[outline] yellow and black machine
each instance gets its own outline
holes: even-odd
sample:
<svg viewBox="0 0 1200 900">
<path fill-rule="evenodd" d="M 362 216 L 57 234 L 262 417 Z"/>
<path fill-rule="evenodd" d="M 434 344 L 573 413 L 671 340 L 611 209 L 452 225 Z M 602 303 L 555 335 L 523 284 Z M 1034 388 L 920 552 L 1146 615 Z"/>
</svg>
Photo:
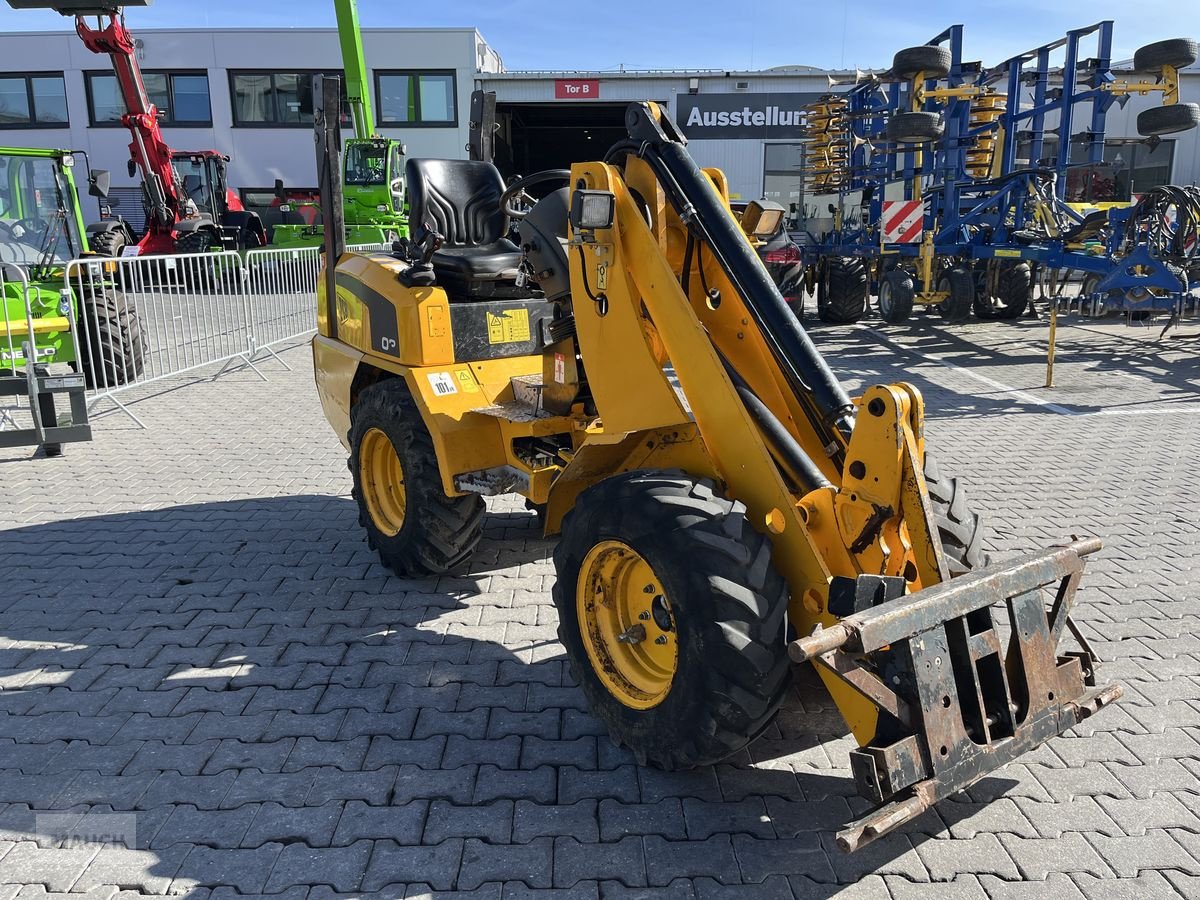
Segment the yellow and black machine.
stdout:
<svg viewBox="0 0 1200 900">
<path fill-rule="evenodd" d="M 742 228 L 769 234 L 783 211 L 762 203 L 738 224 L 721 171 L 698 168 L 674 122 L 654 103 L 634 103 L 626 111 L 627 138 L 598 160 L 505 183 L 489 162 L 411 159 L 406 163 L 413 238 L 391 253 L 347 253 L 329 226 L 314 352 L 318 390 L 326 415 L 347 449 L 362 526 L 383 563 L 398 573 L 438 573 L 466 562 L 480 539 L 485 495 L 522 493 L 558 541 L 554 554 L 560 640 L 593 712 L 640 763 L 670 769 L 709 765 L 743 748 L 765 728 L 784 699 L 794 661 L 813 662 L 859 745 L 851 757 L 856 786 L 873 808 L 838 834 L 839 846 L 851 852 L 1092 714 L 1121 695 L 1119 685 L 1096 686 L 1094 656 L 1070 618 L 1085 558 L 1100 542 L 1077 539 L 1004 565 L 985 564 L 979 523 L 956 480 L 939 474 L 925 449 L 922 396 L 908 383 L 881 385 L 848 397 L 769 277 Z M 337 216 L 337 115 L 318 116 L 318 153 L 327 222 Z M 337 88 L 326 83 L 317 109 L 337 110 Z"/>
</svg>

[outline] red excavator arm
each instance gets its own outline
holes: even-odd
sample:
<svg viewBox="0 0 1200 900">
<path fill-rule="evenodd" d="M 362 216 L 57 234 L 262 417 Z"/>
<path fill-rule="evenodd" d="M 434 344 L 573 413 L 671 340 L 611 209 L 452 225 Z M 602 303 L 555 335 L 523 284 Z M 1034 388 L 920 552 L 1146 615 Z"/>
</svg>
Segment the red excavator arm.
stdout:
<svg viewBox="0 0 1200 900">
<path fill-rule="evenodd" d="M 172 154 L 163 137 L 158 122 L 158 110 L 149 100 L 135 53 L 134 39 L 125 26 L 121 14 L 111 13 L 97 17 L 100 28 L 91 28 L 83 16 L 76 16 L 76 30 L 87 48 L 95 53 L 109 55 L 127 111 L 122 120 L 134 137 L 129 146 L 131 156 L 141 171 L 146 187 L 149 202 L 147 239 L 160 235 L 168 240 L 181 216 L 181 193 L 172 164 Z"/>
</svg>

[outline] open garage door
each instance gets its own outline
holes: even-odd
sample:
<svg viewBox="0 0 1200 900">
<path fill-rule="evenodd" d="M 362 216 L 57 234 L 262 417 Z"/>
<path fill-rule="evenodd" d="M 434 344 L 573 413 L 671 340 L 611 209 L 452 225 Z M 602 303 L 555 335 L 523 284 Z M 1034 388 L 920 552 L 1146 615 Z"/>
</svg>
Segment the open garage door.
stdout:
<svg viewBox="0 0 1200 900">
<path fill-rule="evenodd" d="M 499 129 L 495 149 L 495 163 L 506 179 L 514 175 L 526 175 L 546 169 L 568 168 L 572 162 L 599 159 L 613 144 L 627 136 L 623 118 L 628 102 L 610 103 L 591 102 L 577 103 L 520 103 L 498 102 L 496 112 Z"/>
</svg>

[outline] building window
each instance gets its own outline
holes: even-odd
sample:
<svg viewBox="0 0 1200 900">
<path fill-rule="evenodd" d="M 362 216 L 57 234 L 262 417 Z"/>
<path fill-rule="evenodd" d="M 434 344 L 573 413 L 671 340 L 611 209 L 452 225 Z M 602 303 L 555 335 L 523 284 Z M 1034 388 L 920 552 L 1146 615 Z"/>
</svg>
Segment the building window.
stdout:
<svg viewBox="0 0 1200 900">
<path fill-rule="evenodd" d="M 311 127 L 313 123 L 313 80 L 319 74 L 341 77 L 341 72 L 319 72 L 315 71 L 285 73 L 244 71 L 230 73 L 234 124 L 238 126 L 259 127 Z M 342 83 L 342 125 L 350 123 L 344 77 Z"/>
<path fill-rule="evenodd" d="M 149 102 L 157 108 L 161 125 L 175 127 L 206 127 L 212 125 L 208 78 L 205 72 L 158 72 L 143 72 L 143 80 Z M 90 125 L 100 127 L 121 125 L 121 119 L 127 110 L 116 76 L 110 72 L 85 72 L 85 79 L 89 108 Z"/>
<path fill-rule="evenodd" d="M 455 73 L 451 70 L 443 71 L 393 71 L 376 71 L 376 93 L 379 103 L 379 122 L 384 125 L 430 127 L 455 127 L 458 123 Z"/>
<path fill-rule="evenodd" d="M 763 197 L 784 206 L 786 227 L 792 230 L 797 230 L 802 211 L 803 195 L 803 178 L 802 171 L 804 155 L 804 145 L 799 143 L 764 144 L 764 162 Z"/>
<path fill-rule="evenodd" d="M 1066 198 L 1068 202 L 1093 203 L 1115 202 L 1127 203 L 1153 188 L 1170 183 L 1175 142 L 1171 140 L 1162 140 L 1153 147 L 1137 140 L 1118 140 L 1105 141 L 1103 162 L 1094 165 L 1074 164 L 1083 162 L 1086 157 L 1086 148 L 1080 147 L 1073 151 L 1073 165 L 1068 171 Z"/>
<path fill-rule="evenodd" d="M 61 72 L 49 73 L 17 74 L 0 74 L 0 127 L 10 128 L 31 127 L 66 127 L 69 123 L 64 79 Z"/>
</svg>

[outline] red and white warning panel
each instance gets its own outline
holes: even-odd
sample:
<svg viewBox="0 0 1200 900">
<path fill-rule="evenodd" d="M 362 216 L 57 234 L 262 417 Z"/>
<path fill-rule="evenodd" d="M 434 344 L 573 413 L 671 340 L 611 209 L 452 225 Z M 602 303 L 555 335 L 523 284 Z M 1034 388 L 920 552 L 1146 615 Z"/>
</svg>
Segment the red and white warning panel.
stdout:
<svg viewBox="0 0 1200 900">
<path fill-rule="evenodd" d="M 901 200 L 899 201 L 884 201 L 882 213 L 883 232 L 882 243 L 887 244 L 918 242 L 922 233 L 925 210 L 923 201 L 915 200 Z"/>
</svg>

